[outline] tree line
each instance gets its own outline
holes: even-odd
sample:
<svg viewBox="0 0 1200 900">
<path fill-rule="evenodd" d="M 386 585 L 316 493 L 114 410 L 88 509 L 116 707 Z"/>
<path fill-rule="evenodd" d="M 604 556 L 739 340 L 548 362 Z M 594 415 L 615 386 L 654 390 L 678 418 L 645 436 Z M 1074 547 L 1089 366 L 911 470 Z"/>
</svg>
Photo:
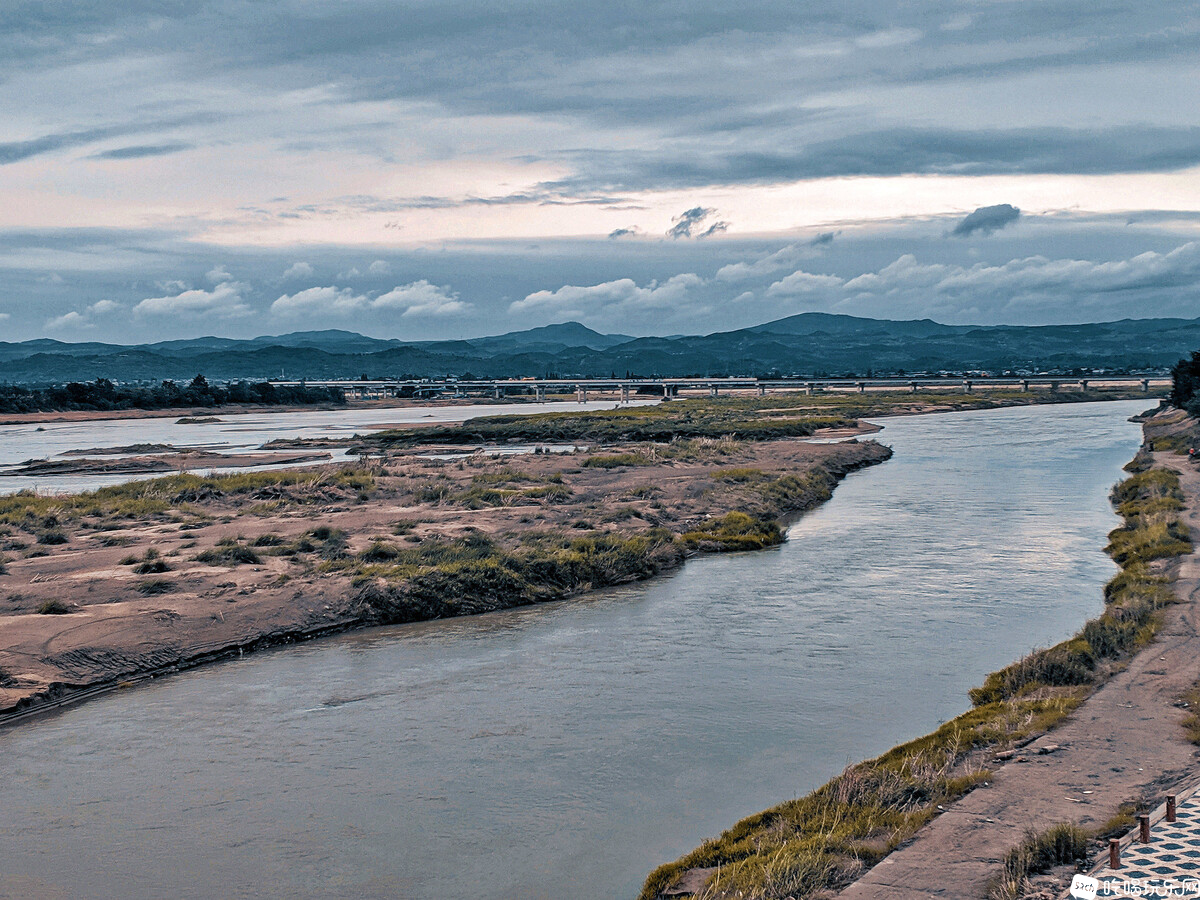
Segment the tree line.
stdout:
<svg viewBox="0 0 1200 900">
<path fill-rule="evenodd" d="M 127 409 L 161 409 L 177 407 L 216 407 L 226 405 L 290 405 L 345 404 L 345 395 L 341 388 L 275 385 L 268 382 L 233 382 L 223 386 L 210 384 L 202 374 L 187 382 L 179 383 L 167 380 L 155 385 L 118 385 L 106 378 L 46 387 L 0 386 L 0 413 L 15 413 L 81 410 L 116 411 Z"/>
</svg>

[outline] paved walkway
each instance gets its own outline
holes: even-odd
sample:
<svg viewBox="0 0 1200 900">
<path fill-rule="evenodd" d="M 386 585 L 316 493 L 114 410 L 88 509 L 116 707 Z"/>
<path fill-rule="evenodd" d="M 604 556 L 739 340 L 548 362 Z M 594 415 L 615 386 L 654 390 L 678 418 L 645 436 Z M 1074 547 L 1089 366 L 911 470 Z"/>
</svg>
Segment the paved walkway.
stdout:
<svg viewBox="0 0 1200 900">
<path fill-rule="evenodd" d="M 1097 898 L 1140 898 L 1144 899 L 1178 897 L 1200 897 L 1200 795 L 1196 794 L 1198 786 L 1192 785 L 1188 791 L 1177 793 L 1176 820 L 1167 823 L 1165 803 L 1150 815 L 1150 842 L 1141 842 L 1139 828 L 1135 828 L 1120 841 L 1119 869 L 1109 868 L 1107 855 L 1090 875 L 1101 883 Z"/>
</svg>

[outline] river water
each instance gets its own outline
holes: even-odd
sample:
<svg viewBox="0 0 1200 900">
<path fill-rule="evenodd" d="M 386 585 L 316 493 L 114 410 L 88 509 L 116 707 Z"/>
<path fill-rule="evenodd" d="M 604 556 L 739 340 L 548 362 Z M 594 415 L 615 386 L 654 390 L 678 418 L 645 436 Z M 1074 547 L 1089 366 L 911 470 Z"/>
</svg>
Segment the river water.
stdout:
<svg viewBox="0 0 1200 900">
<path fill-rule="evenodd" d="M 0 425 L 0 495 L 28 489 L 49 493 L 76 492 L 146 478 L 161 477 L 162 472 L 139 475 L 3 475 L 28 459 L 62 459 L 72 451 L 89 450 L 88 458 L 120 458 L 135 455 L 155 455 L 141 452 L 101 452 L 138 444 L 162 444 L 181 449 L 202 449 L 221 454 L 254 454 L 267 442 L 280 439 L 342 440 L 392 427 L 429 424 L 458 423 L 477 416 L 536 414 L 550 412 L 573 412 L 610 409 L 619 404 L 611 400 L 582 402 L 570 401 L 507 403 L 396 407 L 351 407 L 343 409 L 221 414 L 207 417 L 217 421 L 190 424 L 178 416 L 19 424 Z M 241 471 L 272 466 L 212 468 L 210 463 L 199 471 Z M 635 399 L 624 406 L 651 405 L 659 400 Z M 346 459 L 345 450 L 333 450 L 334 461 Z"/>
<path fill-rule="evenodd" d="M 1101 586 L 1116 569 L 1100 550 L 1116 521 L 1105 496 L 1140 443 L 1140 429 L 1126 420 L 1146 404 L 1116 402 L 972 412 L 888 420 L 879 438 L 897 450 L 891 462 L 849 476 L 826 505 L 797 521 L 778 550 L 695 559 L 673 576 L 565 602 L 465 619 L 378 629 L 271 651 L 132 688 L 0 734 L 0 896 L 77 898 L 342 897 L 497 900 L 633 898 L 647 872 L 748 814 L 808 791 L 849 764 L 927 731 L 967 708 L 966 690 L 1025 650 L 1058 641 L 1101 608 Z"/>
</svg>

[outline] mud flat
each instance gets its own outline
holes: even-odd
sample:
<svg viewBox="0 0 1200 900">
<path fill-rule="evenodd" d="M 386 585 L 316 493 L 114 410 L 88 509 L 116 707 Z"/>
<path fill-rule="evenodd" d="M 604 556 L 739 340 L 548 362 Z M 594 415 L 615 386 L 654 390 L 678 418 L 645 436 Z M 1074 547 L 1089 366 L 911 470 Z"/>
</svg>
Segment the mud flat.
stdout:
<svg viewBox="0 0 1200 900">
<path fill-rule="evenodd" d="M 106 475 L 175 472 L 199 469 L 269 466 L 277 467 L 315 463 L 332 458 L 329 452 L 291 453 L 226 454 L 199 451 L 126 456 L 118 458 L 80 458 L 49 460 L 29 460 L 16 467 L 0 470 L 0 478 L 25 476 L 102 474 Z"/>
</svg>

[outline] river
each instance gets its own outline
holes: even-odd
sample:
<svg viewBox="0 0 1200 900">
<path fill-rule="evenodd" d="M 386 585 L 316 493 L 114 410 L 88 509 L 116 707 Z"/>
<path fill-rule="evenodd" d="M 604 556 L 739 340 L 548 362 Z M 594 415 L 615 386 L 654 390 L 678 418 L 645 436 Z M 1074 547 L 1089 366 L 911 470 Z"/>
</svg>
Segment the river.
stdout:
<svg viewBox="0 0 1200 900">
<path fill-rule="evenodd" d="M 1031 647 L 1061 640 L 1102 607 L 1101 587 L 1116 569 L 1101 550 L 1115 518 L 1106 494 L 1140 443 L 1140 429 L 1126 420 L 1144 401 L 1021 408 L 882 420 L 893 460 L 847 477 L 828 504 L 795 522 L 780 549 L 695 559 L 672 576 L 564 602 L 471 618 L 382 628 L 262 653 L 123 691 L 0 733 L 0 896 L 89 898 L 323 897 L 503 900 L 632 898 L 647 872 L 750 813 L 805 793 L 851 763 L 929 730 L 968 707 L 965 690 Z"/>
<path fill-rule="evenodd" d="M 61 460 L 85 449 L 89 458 L 118 459 L 157 453 L 141 451 L 104 452 L 140 444 L 160 444 L 183 450 L 201 449 L 222 455 L 260 453 L 267 442 L 284 439 L 341 440 L 394 427 L 454 423 L 481 416 L 608 410 L 617 405 L 634 406 L 653 404 L 659 400 L 635 399 L 624 405 L 611 400 L 582 402 L 566 401 L 482 404 L 468 403 L 399 407 L 356 407 L 328 410 L 298 410 L 223 414 L 197 417 L 164 416 L 0 425 L 0 495 L 26 490 L 48 493 L 77 492 L 139 479 L 161 477 L 162 471 L 138 476 L 85 474 L 28 476 L 9 474 L 25 460 Z M 210 462 L 199 469 L 200 473 L 272 468 L 279 466 L 213 467 Z M 336 449 L 331 453 L 335 461 L 347 459 L 345 450 Z"/>
</svg>

